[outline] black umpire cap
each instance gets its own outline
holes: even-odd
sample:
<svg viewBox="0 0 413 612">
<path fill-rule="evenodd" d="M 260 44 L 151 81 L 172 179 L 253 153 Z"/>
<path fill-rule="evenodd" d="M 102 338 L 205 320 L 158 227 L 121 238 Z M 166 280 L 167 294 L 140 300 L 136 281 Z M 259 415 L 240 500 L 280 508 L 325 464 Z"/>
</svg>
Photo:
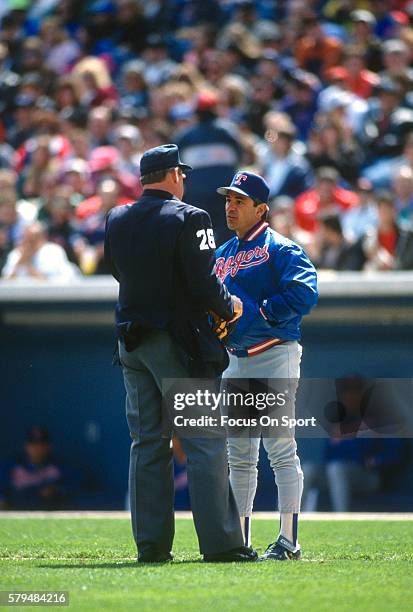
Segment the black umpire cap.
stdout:
<svg viewBox="0 0 413 612">
<path fill-rule="evenodd" d="M 176 144 L 166 144 L 147 150 L 143 155 L 140 162 L 140 169 L 141 177 L 151 173 L 174 168 L 179 167 L 185 172 L 186 171 L 192 170 L 192 167 L 183 163 L 180 158 L 178 148 Z"/>
</svg>

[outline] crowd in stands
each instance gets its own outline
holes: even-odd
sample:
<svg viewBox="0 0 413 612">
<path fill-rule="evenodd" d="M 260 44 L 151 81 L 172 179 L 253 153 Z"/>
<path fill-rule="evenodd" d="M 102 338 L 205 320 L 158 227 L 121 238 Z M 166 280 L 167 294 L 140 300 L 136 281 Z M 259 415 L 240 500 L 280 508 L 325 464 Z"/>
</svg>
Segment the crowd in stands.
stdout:
<svg viewBox="0 0 413 612">
<path fill-rule="evenodd" d="M 22 0 L 4 0 L 0 4 L 0 266 L 2 279 L 27 277 L 71 280 L 83 274 L 108 274 L 103 255 L 105 216 L 112 207 L 136 200 L 140 194 L 139 161 L 144 150 L 169 141 L 178 143 L 184 160 L 195 168 L 187 178 L 185 200 L 210 211 L 218 244 L 227 239 L 223 197 L 216 195 L 216 187 L 227 184 L 236 169 L 249 169 L 263 174 L 271 188 L 269 221 L 273 228 L 303 245 L 318 268 L 336 270 L 413 270 L 413 1 L 398 0 Z"/>
</svg>

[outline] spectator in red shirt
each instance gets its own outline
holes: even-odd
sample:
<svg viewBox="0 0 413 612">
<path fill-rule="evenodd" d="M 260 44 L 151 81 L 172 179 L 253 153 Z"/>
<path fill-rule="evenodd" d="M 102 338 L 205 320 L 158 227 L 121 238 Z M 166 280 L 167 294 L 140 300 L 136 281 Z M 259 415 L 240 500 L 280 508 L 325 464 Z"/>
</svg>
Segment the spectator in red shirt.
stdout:
<svg viewBox="0 0 413 612">
<path fill-rule="evenodd" d="M 382 57 L 381 40 L 376 36 L 375 31 L 377 23 L 376 19 L 372 12 L 365 10 L 355 10 L 350 13 L 350 18 L 352 25 L 350 34 L 352 42 L 356 44 L 362 48 L 365 56 L 368 69 L 377 72 L 383 68 Z"/>
<path fill-rule="evenodd" d="M 120 165 L 121 159 L 119 151 L 113 146 L 103 146 L 95 148 L 92 152 L 89 162 L 89 168 L 94 195 L 84 200 L 78 205 L 76 213 L 77 218 L 81 220 L 99 211 L 101 206 L 101 200 L 98 193 L 99 187 L 103 180 L 108 178 L 112 179 L 117 183 L 120 190 L 118 201 L 118 205 L 127 203 L 136 200 L 141 191 L 141 187 L 138 177 L 131 174 L 120 169 Z"/>
<path fill-rule="evenodd" d="M 375 270 L 409 270 L 413 269 L 413 231 L 407 227 L 398 224 L 396 219 L 397 215 L 396 207 L 392 193 L 388 192 L 381 192 L 378 197 L 377 201 L 378 207 L 378 226 L 376 230 L 367 234 L 364 243 L 364 248 L 369 260 L 364 269 Z"/>
<path fill-rule="evenodd" d="M 314 232 L 317 228 L 317 217 L 320 212 L 334 214 L 338 214 L 343 211 L 358 205 L 358 195 L 351 191 L 340 187 L 338 183 L 340 176 L 338 172 L 333 168 L 329 167 L 321 167 L 316 174 L 316 183 L 315 188 L 309 190 L 300 195 L 295 201 L 295 217 L 297 225 L 307 231 Z"/>
<path fill-rule="evenodd" d="M 346 82 L 346 88 L 358 96 L 364 99 L 368 99 L 372 94 L 374 88 L 378 85 L 380 80 L 377 74 L 371 71 L 366 68 L 365 55 L 363 49 L 355 45 L 349 45 L 345 48 L 344 55 L 344 68 L 347 74 Z"/>
</svg>

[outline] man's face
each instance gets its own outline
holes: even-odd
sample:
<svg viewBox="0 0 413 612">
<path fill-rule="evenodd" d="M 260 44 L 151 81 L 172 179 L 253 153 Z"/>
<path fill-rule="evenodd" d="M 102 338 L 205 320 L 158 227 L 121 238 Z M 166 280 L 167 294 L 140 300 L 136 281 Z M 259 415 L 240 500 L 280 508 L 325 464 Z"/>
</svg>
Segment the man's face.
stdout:
<svg viewBox="0 0 413 612">
<path fill-rule="evenodd" d="M 18 107 L 15 112 L 16 123 L 23 129 L 32 123 L 33 111 L 33 107 Z"/>
<path fill-rule="evenodd" d="M 407 55 L 401 51 L 392 51 L 394 52 L 384 54 L 384 64 L 387 69 L 394 72 L 401 72 L 405 70 L 408 66 L 409 59 Z"/>
<path fill-rule="evenodd" d="M 371 34 L 371 30 L 370 25 L 362 21 L 358 22 L 354 23 L 353 28 L 354 35 L 359 39 L 363 39 L 367 40 L 370 38 Z"/>
<path fill-rule="evenodd" d="M 273 60 L 266 59 L 262 59 L 258 65 L 258 71 L 259 75 L 265 78 L 270 78 L 268 79 L 276 78 L 280 76 L 280 68 L 277 62 Z"/>
<path fill-rule="evenodd" d="M 101 209 L 105 214 L 111 210 L 117 204 L 119 196 L 119 186 L 115 181 L 111 179 L 107 179 L 102 182 L 99 188 L 98 193 L 101 199 Z"/>
<path fill-rule="evenodd" d="M 96 114 L 89 119 L 89 129 L 92 135 L 96 138 L 102 138 L 106 136 L 109 130 L 110 124 L 106 117 L 100 116 Z"/>
<path fill-rule="evenodd" d="M 17 221 L 17 214 L 16 205 L 14 201 L 10 200 L 11 201 L 5 201 L 0 204 L 0 222 L 7 226 L 12 225 Z"/>
<path fill-rule="evenodd" d="M 318 20 L 309 20 L 306 22 L 304 22 L 306 33 L 307 36 L 317 41 L 321 40 L 323 37 L 323 31 Z"/>
<path fill-rule="evenodd" d="M 65 174 L 64 179 L 64 183 L 71 186 L 75 192 L 82 193 L 85 186 L 85 181 L 83 176 L 79 173 L 74 171 L 70 171 Z"/>
<path fill-rule="evenodd" d="M 240 236 L 245 235 L 252 227 L 258 223 L 266 209 L 266 205 L 262 204 L 256 205 L 253 199 L 233 191 L 229 191 L 226 197 L 226 217 L 228 228 L 234 231 Z"/>
<path fill-rule="evenodd" d="M 30 462 L 34 464 L 41 464 L 45 462 L 48 457 L 50 453 L 50 447 L 49 443 L 38 441 L 26 442 L 25 449 L 27 454 Z"/>
<path fill-rule="evenodd" d="M 329 202 L 333 199 L 334 193 L 334 189 L 335 185 L 333 181 L 322 179 L 320 179 L 317 186 L 317 190 L 319 194 L 320 200 L 323 202 Z"/>
<path fill-rule="evenodd" d="M 364 68 L 364 63 L 363 58 L 357 55 L 351 55 L 345 60 L 344 64 L 348 71 L 353 75 L 358 75 L 360 71 Z"/>
<path fill-rule="evenodd" d="M 399 102 L 399 98 L 397 94 L 389 92 L 382 92 L 379 96 L 379 98 L 383 112 L 388 114 L 392 112 L 398 106 Z"/>
<path fill-rule="evenodd" d="M 411 199 L 413 194 L 413 178 L 410 172 L 406 173 L 405 175 L 401 174 L 395 177 L 393 183 L 393 187 L 396 194 L 399 198 L 404 199 Z"/>
<path fill-rule="evenodd" d="M 312 103 L 313 98 L 313 94 L 311 89 L 305 86 L 301 86 L 294 87 L 293 95 L 294 95 L 298 103 L 304 106 L 306 106 Z"/>
<path fill-rule="evenodd" d="M 143 91 L 146 87 L 143 74 L 132 72 L 130 72 L 125 75 L 124 82 L 126 91 L 131 93 Z"/>
</svg>

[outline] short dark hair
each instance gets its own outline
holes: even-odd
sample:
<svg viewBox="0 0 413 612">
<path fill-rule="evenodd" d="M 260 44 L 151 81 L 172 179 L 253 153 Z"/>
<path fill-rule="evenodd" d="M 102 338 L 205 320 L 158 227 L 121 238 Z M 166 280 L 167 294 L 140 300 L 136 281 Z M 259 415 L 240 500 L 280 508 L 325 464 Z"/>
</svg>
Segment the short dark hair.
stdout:
<svg viewBox="0 0 413 612">
<path fill-rule="evenodd" d="M 169 169 L 164 169 L 148 173 L 140 177 L 140 178 L 142 185 L 145 185 L 160 182 L 164 180 L 169 172 L 173 169 L 171 168 L 167 168 Z"/>
</svg>

